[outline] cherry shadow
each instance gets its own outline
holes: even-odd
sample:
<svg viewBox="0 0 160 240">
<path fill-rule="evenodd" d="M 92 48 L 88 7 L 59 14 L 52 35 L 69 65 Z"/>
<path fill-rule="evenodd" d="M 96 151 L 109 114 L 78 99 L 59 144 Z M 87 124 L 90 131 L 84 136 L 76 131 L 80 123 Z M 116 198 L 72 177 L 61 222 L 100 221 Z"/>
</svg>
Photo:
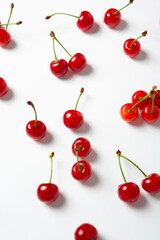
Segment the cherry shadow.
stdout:
<svg viewBox="0 0 160 240">
<path fill-rule="evenodd" d="M 86 122 L 84 122 L 80 128 L 72 130 L 72 131 L 76 133 L 81 134 L 89 132 L 91 128 L 90 127 L 88 123 Z"/>
<path fill-rule="evenodd" d="M 124 20 L 122 19 L 120 23 L 115 27 L 112 29 L 116 30 L 120 30 L 120 31 L 125 29 L 128 28 L 128 23 Z"/>
<path fill-rule="evenodd" d="M 74 72 L 69 69 L 68 68 L 68 72 L 63 76 L 58 79 L 62 80 L 69 80 L 75 75 Z"/>
<path fill-rule="evenodd" d="M 94 149 L 91 149 L 91 151 L 87 157 L 85 157 L 85 160 L 91 162 L 97 161 L 96 160 L 98 157 L 98 155 Z"/>
<path fill-rule="evenodd" d="M 127 205 L 129 206 L 129 207 L 137 209 L 141 209 L 147 207 L 148 203 L 145 197 L 141 195 L 140 195 L 139 199 L 135 202 Z"/>
<path fill-rule="evenodd" d="M 160 200 L 160 192 L 153 194 L 149 194 L 152 198 Z"/>
<path fill-rule="evenodd" d="M 48 205 L 46 206 L 50 208 L 57 209 L 63 207 L 66 201 L 66 200 L 62 194 L 60 192 L 60 194 L 56 200 L 56 201 L 49 203 L 45 204 Z"/>
<path fill-rule="evenodd" d="M 8 101 L 14 98 L 14 94 L 12 90 L 9 88 L 7 93 L 3 96 L 2 95 L 1 100 L 6 101 Z"/>
<path fill-rule="evenodd" d="M 99 32 L 101 28 L 100 29 L 99 23 L 98 25 L 95 21 L 91 29 L 90 29 L 85 33 L 89 34 L 93 34 Z"/>
<path fill-rule="evenodd" d="M 98 184 L 99 184 L 100 180 L 99 182 L 99 179 L 94 171 L 92 171 L 91 177 L 87 180 L 84 182 L 82 182 L 82 184 L 88 187 L 93 187 Z"/>
<path fill-rule="evenodd" d="M 145 51 L 141 50 L 140 52 L 136 57 L 132 58 L 133 60 L 138 61 L 143 61 L 149 59 L 149 56 Z"/>
<path fill-rule="evenodd" d="M 82 76 L 91 74 L 93 72 L 93 68 L 88 64 L 87 65 L 82 71 L 77 73 L 77 74 Z"/>
<path fill-rule="evenodd" d="M 16 42 L 12 39 L 11 39 L 10 43 L 4 47 L 4 49 L 11 50 L 16 48 L 17 46 Z"/>
<path fill-rule="evenodd" d="M 48 144 L 52 142 L 54 141 L 52 140 L 54 140 L 52 135 L 47 129 L 47 132 L 45 136 L 43 136 L 45 137 L 41 139 L 37 142 L 43 144 Z"/>
<path fill-rule="evenodd" d="M 129 123 L 130 125 L 138 127 L 144 125 L 145 123 L 142 117 L 141 116 L 140 114 L 137 119 L 133 122 Z"/>
</svg>

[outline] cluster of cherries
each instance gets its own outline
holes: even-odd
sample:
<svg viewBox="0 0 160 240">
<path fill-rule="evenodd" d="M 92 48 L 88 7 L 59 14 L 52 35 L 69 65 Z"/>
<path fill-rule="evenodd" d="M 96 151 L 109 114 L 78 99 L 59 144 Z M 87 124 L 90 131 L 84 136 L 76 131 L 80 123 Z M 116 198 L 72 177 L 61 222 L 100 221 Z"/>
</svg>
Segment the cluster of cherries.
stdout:
<svg viewBox="0 0 160 240">
<path fill-rule="evenodd" d="M 127 182 L 122 169 L 121 162 L 121 158 L 122 158 L 128 161 L 132 164 L 144 175 L 145 179 L 143 179 L 141 184 L 143 189 L 147 192 L 153 194 L 154 194 L 160 191 L 160 175 L 156 174 L 158 173 L 153 173 L 149 175 L 148 175 L 142 171 L 143 170 L 139 167 L 132 161 L 128 158 L 122 155 L 120 150 L 119 149 L 116 153 L 118 157 L 119 162 L 119 166 L 125 183 L 120 185 L 118 188 L 118 195 L 121 200 L 127 203 L 132 203 L 138 200 L 138 199 L 140 195 L 140 190 L 138 186 L 138 185 L 133 182 Z"/>
<path fill-rule="evenodd" d="M 147 122 L 152 123 L 158 120 L 160 115 L 160 110 L 159 112 L 160 104 L 160 90 L 155 90 L 158 88 L 155 86 L 153 86 L 151 91 L 148 94 L 146 91 L 140 90 L 135 92 L 132 96 L 132 103 L 127 103 L 122 106 L 120 110 L 120 114 L 123 120 L 128 121 L 126 122 L 131 122 L 135 121 L 138 117 L 139 113 L 140 112 L 143 119 Z"/>
</svg>

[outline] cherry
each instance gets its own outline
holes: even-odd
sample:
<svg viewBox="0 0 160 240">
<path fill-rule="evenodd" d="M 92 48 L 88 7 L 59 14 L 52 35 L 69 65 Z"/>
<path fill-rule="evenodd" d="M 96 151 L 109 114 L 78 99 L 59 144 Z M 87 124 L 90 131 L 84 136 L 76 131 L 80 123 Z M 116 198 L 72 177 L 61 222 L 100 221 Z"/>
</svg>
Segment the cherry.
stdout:
<svg viewBox="0 0 160 240">
<path fill-rule="evenodd" d="M 48 203 L 51 202 L 55 201 L 58 198 L 59 194 L 59 190 L 57 186 L 58 185 L 56 185 L 52 183 L 51 184 L 52 178 L 52 173 L 53 159 L 54 153 L 52 153 L 50 154 L 51 164 L 51 171 L 49 183 L 43 183 L 38 186 L 37 191 L 37 197 L 38 197 L 40 201 Z"/>
<path fill-rule="evenodd" d="M 131 103 L 127 103 L 123 105 L 120 110 L 120 114 L 123 120 L 127 121 L 128 122 L 132 122 L 136 120 L 138 116 L 138 111 L 137 107 L 133 107 L 135 106 Z"/>
<path fill-rule="evenodd" d="M 78 152 L 78 155 L 81 159 L 81 157 L 85 157 L 90 153 L 91 149 L 91 145 L 90 143 L 86 138 L 80 137 L 81 138 L 77 138 L 72 145 L 72 151 L 74 155 L 76 155 L 75 148 L 78 147 L 80 148 Z"/>
<path fill-rule="evenodd" d="M 86 181 L 91 175 L 92 170 L 90 165 L 87 161 L 83 160 L 79 161 L 78 152 L 80 149 L 81 148 L 77 147 L 75 149 L 77 159 L 77 163 L 76 163 L 73 165 L 71 173 L 72 173 L 73 178 L 74 178 L 79 181 Z"/>
<path fill-rule="evenodd" d="M 4 96 L 8 91 L 8 87 L 6 81 L 2 78 L 0 76 L 0 97 Z"/>
<path fill-rule="evenodd" d="M 0 46 L 2 47 L 6 47 L 4 46 L 8 45 L 11 40 L 11 36 L 5 29 L 1 28 L 0 29 Z"/>
<path fill-rule="evenodd" d="M 148 94 L 146 91 L 140 90 L 138 91 L 136 91 L 132 96 L 132 103 L 135 104 L 140 100 L 145 97 L 149 95 Z M 143 109 L 144 106 L 150 103 L 150 100 L 148 96 L 146 99 L 136 105 L 137 108 Z"/>
<path fill-rule="evenodd" d="M 141 46 L 138 40 L 139 39 L 142 37 L 145 37 L 147 35 L 147 31 L 144 31 L 141 36 L 140 36 L 136 39 L 131 38 L 125 41 L 124 46 L 123 44 L 123 49 L 126 55 L 127 55 L 132 58 L 133 57 L 137 56 L 139 53 L 141 49 Z"/>
<path fill-rule="evenodd" d="M 81 71 L 86 67 L 87 63 L 86 59 L 84 55 L 80 53 L 76 53 L 69 61 L 68 63 L 69 67 L 72 71 L 79 72 Z"/>
<path fill-rule="evenodd" d="M 75 238 L 75 240 L 97 240 L 98 236 L 98 233 L 96 228 L 92 225 L 88 223 L 83 223 L 85 224 L 80 225 L 76 230 L 74 234 Z"/>
<path fill-rule="evenodd" d="M 154 99 L 154 105 L 159 108 L 160 108 L 160 90 L 155 90 L 154 95 L 153 93 Z"/>
<path fill-rule="evenodd" d="M 150 123 L 152 123 L 158 120 L 159 118 L 160 113 L 158 108 L 156 106 L 152 106 L 152 104 L 149 104 L 145 106 L 142 110 L 141 115 L 144 120 Z"/>
<path fill-rule="evenodd" d="M 55 59 L 55 61 L 52 61 L 50 64 L 50 69 L 53 74 L 58 77 L 61 77 L 67 73 L 68 69 L 68 62 L 67 64 L 66 60 L 62 59 L 58 60 L 56 54 L 55 49 L 55 45 L 54 43 L 56 39 L 55 34 L 54 35 L 53 31 L 51 31 L 50 36 L 52 37 L 53 41 L 53 47 Z"/>
<path fill-rule="evenodd" d="M 133 0 L 130 0 L 128 4 L 120 9 L 118 10 L 114 8 L 108 9 L 105 14 L 104 16 L 104 20 L 105 24 L 109 26 L 111 28 L 113 28 L 119 24 L 121 20 L 121 15 L 120 11 L 128 6 L 132 3 L 133 3 Z"/>
<path fill-rule="evenodd" d="M 33 138 L 35 140 L 39 140 L 45 136 L 47 131 L 47 129 L 44 123 L 38 120 L 37 119 L 37 113 L 33 103 L 30 101 L 26 102 L 32 107 L 35 113 L 35 120 L 31 120 L 31 121 L 27 123 L 26 128 L 26 133 L 27 133 L 29 137 Z"/>
<path fill-rule="evenodd" d="M 65 15 L 77 18 L 78 19 L 77 22 L 77 27 L 83 31 L 85 32 L 89 30 L 93 25 L 94 21 L 94 19 L 91 13 L 87 11 L 82 11 L 80 14 L 80 16 L 76 16 L 71 14 L 63 13 L 55 13 L 46 17 L 46 19 L 50 19 L 52 16 L 61 14 L 64 15 Z"/>
<path fill-rule="evenodd" d="M 81 96 L 84 91 L 84 88 L 81 88 L 80 93 L 78 99 L 76 103 L 75 110 L 69 110 L 64 113 L 63 117 L 63 121 L 66 127 L 70 128 L 71 129 L 76 129 L 78 128 L 83 124 L 84 120 L 83 116 L 81 112 L 77 111 L 77 107 L 79 102 L 79 100 Z"/>
<path fill-rule="evenodd" d="M 156 193 L 160 191 L 160 175 L 156 174 L 157 173 L 153 173 L 149 175 L 142 181 L 142 188 L 146 191 L 150 193 Z"/>
</svg>

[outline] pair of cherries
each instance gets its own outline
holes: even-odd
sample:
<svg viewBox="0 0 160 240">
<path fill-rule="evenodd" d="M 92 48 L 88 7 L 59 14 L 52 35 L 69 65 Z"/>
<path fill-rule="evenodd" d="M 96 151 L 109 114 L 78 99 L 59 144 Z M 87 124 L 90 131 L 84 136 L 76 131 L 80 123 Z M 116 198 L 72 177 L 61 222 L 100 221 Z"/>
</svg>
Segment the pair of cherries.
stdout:
<svg viewBox="0 0 160 240">
<path fill-rule="evenodd" d="M 155 86 L 154 85 L 152 89 L 149 94 L 145 91 L 141 90 L 135 92 L 132 96 L 132 103 L 127 103 L 122 106 L 120 110 L 120 114 L 123 120 L 128 121 L 126 122 L 131 122 L 135 121 L 138 117 L 139 113 L 139 109 L 141 111 L 141 115 L 143 119 L 147 122 L 152 123 L 158 120 L 160 115 L 160 110 L 159 112 L 160 104 L 160 90 L 156 90 L 157 87 Z"/>
<path fill-rule="evenodd" d="M 55 60 L 50 63 L 50 69 L 53 74 L 57 77 L 61 77 L 65 75 L 68 71 L 68 67 L 69 68 L 74 72 L 79 72 L 83 70 L 86 66 L 87 65 L 87 61 L 84 55 L 80 53 L 77 53 L 72 56 L 60 42 L 56 37 L 52 30 L 51 32 L 50 35 L 52 37 L 53 41 L 53 47 Z M 55 39 L 59 44 L 67 53 L 70 57 L 71 57 L 68 63 L 67 62 L 65 59 L 58 59 L 56 54 L 55 47 Z"/>
<path fill-rule="evenodd" d="M 160 191 L 160 175 L 156 174 L 158 173 L 153 173 L 149 175 L 145 174 L 140 167 L 139 167 L 132 161 L 126 157 L 122 155 L 120 151 L 119 150 L 115 153 L 118 155 L 119 165 L 123 178 L 125 183 L 120 185 L 118 188 L 118 195 L 121 200 L 127 203 L 132 203 L 138 200 L 138 199 L 140 195 L 140 190 L 138 186 L 138 185 L 133 182 L 127 182 L 122 169 L 120 158 L 122 158 L 128 161 L 132 164 L 144 175 L 145 179 L 143 179 L 141 184 L 143 189 L 147 192 L 153 194 L 154 194 Z"/>
</svg>

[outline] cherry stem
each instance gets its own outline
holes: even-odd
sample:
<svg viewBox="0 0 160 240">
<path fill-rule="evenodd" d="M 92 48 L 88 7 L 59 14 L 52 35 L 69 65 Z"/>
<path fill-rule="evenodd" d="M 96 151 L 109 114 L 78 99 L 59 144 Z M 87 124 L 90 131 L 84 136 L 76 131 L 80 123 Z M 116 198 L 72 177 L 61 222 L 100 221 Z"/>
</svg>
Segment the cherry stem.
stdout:
<svg viewBox="0 0 160 240">
<path fill-rule="evenodd" d="M 120 158 L 121 155 L 119 154 L 117 154 L 119 163 L 119 166 L 123 177 L 125 184 L 127 182 L 125 177 L 124 174 L 123 170 L 122 169 Z"/>
<path fill-rule="evenodd" d="M 49 157 L 51 160 L 51 170 L 49 183 L 51 183 L 52 179 L 53 167 L 53 160 L 54 152 L 52 152 Z"/>
<path fill-rule="evenodd" d="M 115 12 L 114 11 L 114 15 L 115 15 L 122 10 L 128 6 L 132 3 L 133 3 L 133 0 L 131 0 L 128 4 L 123 7 Z"/>
<path fill-rule="evenodd" d="M 80 93 L 75 106 L 75 110 L 77 110 L 77 107 L 81 96 L 84 91 L 84 88 L 81 88 Z"/>
<path fill-rule="evenodd" d="M 152 108 L 151 113 L 154 114 L 154 98 L 153 94 L 151 94 L 152 102 Z"/>
<path fill-rule="evenodd" d="M 78 169 L 78 171 L 82 171 L 82 167 L 81 169 L 79 162 L 78 152 L 81 148 L 80 147 L 76 147 L 75 150 L 76 155 L 77 159 Z"/>
<path fill-rule="evenodd" d="M 140 36 L 133 41 L 130 46 L 131 47 L 133 47 L 134 43 L 135 42 L 139 39 L 146 36 L 147 35 L 147 31 L 144 31 L 141 36 Z"/>
<path fill-rule="evenodd" d="M 59 15 L 60 14 L 69 16 L 77 18 L 79 18 L 79 17 L 71 14 L 65 13 L 54 13 L 54 14 L 47 16 L 46 19 L 49 19 L 55 15 Z"/>
<path fill-rule="evenodd" d="M 59 62 L 58 61 L 55 49 L 55 37 L 54 36 L 52 37 L 53 43 L 53 48 L 55 60 L 55 62 Z"/>
<path fill-rule="evenodd" d="M 131 110 L 138 104 L 148 98 L 151 94 L 149 92 L 149 94 L 142 98 L 136 103 L 128 110 L 129 113 L 133 111 Z"/>
<path fill-rule="evenodd" d="M 0 24 L 0 26 L 7 25 L 18 25 L 22 24 L 22 21 L 19 21 L 15 23 L 10 23 Z"/>
<path fill-rule="evenodd" d="M 37 127 L 38 126 L 37 121 L 37 114 L 34 104 L 30 101 L 28 101 L 27 104 L 31 106 L 33 108 L 35 115 L 35 125 L 33 126 Z"/>
<path fill-rule="evenodd" d="M 11 7 L 9 16 L 5 29 L 7 32 L 8 27 L 11 17 L 14 6 L 13 2 L 12 4 L 11 2 Z"/>
</svg>

